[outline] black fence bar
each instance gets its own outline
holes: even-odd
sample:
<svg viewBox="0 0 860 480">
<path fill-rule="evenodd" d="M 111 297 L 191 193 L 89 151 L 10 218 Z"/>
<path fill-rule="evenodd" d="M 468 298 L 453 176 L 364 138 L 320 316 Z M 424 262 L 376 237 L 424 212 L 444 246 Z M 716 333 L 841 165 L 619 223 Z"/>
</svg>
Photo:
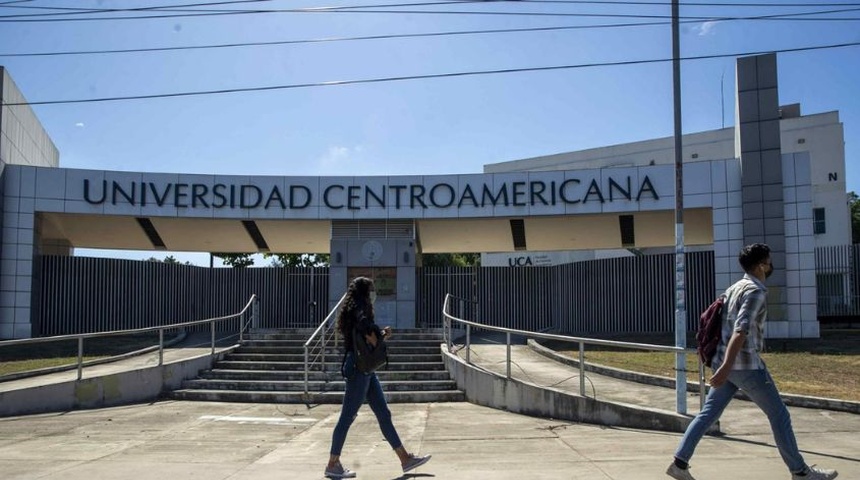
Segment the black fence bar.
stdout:
<svg viewBox="0 0 860 480">
<path fill-rule="evenodd" d="M 212 268 L 131 260 L 58 256 L 41 256 L 40 263 L 38 303 L 35 307 L 36 328 L 39 336 L 47 336 L 160 326 L 231 314 L 242 309 L 251 294 L 257 294 L 260 299 L 261 328 L 299 328 L 316 326 L 325 317 L 328 294 L 328 267 L 249 268 Z"/>
<path fill-rule="evenodd" d="M 316 326 L 327 313 L 329 269 L 324 267 L 304 268 L 211 268 L 130 260 L 79 257 L 39 256 L 33 296 L 34 330 L 40 336 L 157 326 L 229 314 L 239 310 L 252 293 L 261 297 L 261 328 L 300 328 Z M 427 267 L 417 269 L 418 297 L 415 314 L 418 327 L 439 328 L 442 323 L 441 308 L 446 292 L 463 299 L 455 305 L 456 315 L 494 325 L 535 331 L 552 330 L 581 334 L 600 333 L 672 332 L 674 323 L 674 254 L 593 260 L 548 267 Z M 815 248 L 818 317 L 860 316 L 860 245 Z M 713 252 L 687 252 L 687 330 L 694 331 L 699 313 L 711 302 L 715 288 Z"/>
<path fill-rule="evenodd" d="M 860 244 L 820 247 L 815 248 L 817 299 L 817 309 L 819 317 L 848 317 L 860 315 L 860 277 Z"/>
</svg>

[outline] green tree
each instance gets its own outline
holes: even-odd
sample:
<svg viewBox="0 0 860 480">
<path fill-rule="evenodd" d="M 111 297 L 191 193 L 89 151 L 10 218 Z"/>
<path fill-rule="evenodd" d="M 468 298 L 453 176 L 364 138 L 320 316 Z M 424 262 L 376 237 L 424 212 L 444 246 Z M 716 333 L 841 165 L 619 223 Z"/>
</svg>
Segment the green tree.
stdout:
<svg viewBox="0 0 860 480">
<path fill-rule="evenodd" d="M 171 264 L 181 264 L 191 266 L 195 265 L 189 261 L 183 263 L 178 260 L 172 255 L 169 255 L 163 259 L 159 259 L 153 256 L 146 259 L 145 261 L 151 262 Z"/>
<path fill-rule="evenodd" d="M 860 243 L 860 198 L 853 190 L 848 194 L 848 198 L 851 220 L 852 243 Z"/>
<path fill-rule="evenodd" d="M 239 253 L 213 252 L 212 255 L 221 259 L 223 265 L 228 265 L 234 268 L 242 268 L 252 266 L 254 265 L 254 260 L 252 257 L 253 253 Z"/>
<path fill-rule="evenodd" d="M 426 267 L 458 266 L 456 267 L 480 266 L 481 261 L 481 257 L 480 253 L 441 253 L 437 254 L 422 254 L 422 265 Z"/>
<path fill-rule="evenodd" d="M 266 253 L 263 258 L 271 259 L 270 266 L 275 267 L 325 267 L 330 265 L 330 254 L 278 254 Z"/>
</svg>

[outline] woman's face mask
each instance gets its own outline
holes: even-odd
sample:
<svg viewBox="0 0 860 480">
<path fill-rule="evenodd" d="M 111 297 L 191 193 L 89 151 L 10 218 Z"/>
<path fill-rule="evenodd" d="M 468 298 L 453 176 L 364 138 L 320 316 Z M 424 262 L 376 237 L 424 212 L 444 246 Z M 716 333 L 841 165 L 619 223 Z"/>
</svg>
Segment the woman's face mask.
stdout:
<svg viewBox="0 0 860 480">
<path fill-rule="evenodd" d="M 375 303 L 377 296 L 377 294 L 375 290 L 370 292 L 369 293 L 369 299 L 371 303 Z"/>
</svg>

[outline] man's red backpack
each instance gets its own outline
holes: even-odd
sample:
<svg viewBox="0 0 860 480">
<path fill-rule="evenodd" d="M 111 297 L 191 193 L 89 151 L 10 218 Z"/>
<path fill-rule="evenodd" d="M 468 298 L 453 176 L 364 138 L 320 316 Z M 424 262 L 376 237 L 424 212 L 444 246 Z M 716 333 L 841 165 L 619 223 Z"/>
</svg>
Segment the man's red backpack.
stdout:
<svg viewBox="0 0 860 480">
<path fill-rule="evenodd" d="M 724 295 L 720 295 L 700 316 L 698 328 L 696 336 L 697 346 L 697 352 L 701 361 L 707 366 L 711 368 L 711 362 L 716 352 L 720 342 L 722 333 L 722 312 L 726 297 Z"/>
</svg>

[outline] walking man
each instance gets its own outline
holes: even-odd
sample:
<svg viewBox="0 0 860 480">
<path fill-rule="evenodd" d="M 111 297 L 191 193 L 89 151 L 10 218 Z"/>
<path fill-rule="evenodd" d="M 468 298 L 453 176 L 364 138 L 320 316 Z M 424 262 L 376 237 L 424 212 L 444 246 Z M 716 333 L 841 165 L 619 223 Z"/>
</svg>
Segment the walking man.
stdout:
<svg viewBox="0 0 860 480">
<path fill-rule="evenodd" d="M 699 441 L 707 430 L 720 416 L 739 388 L 743 390 L 758 407 L 767 415 L 779 453 L 792 475 L 792 480 L 829 480 L 837 477 L 837 471 L 807 465 L 798 449 L 788 410 L 782 401 L 772 378 L 760 356 L 763 345 L 764 326 L 767 316 L 767 289 L 763 284 L 773 271 L 769 247 L 765 244 L 756 243 L 744 247 L 739 254 L 739 262 L 746 273 L 743 278 L 727 289 L 720 344 L 712 360 L 713 375 L 710 379 L 711 388 L 701 411 L 689 425 L 674 455 L 674 461 L 667 469 L 666 474 L 678 480 L 695 480 L 689 471 L 689 462 Z"/>
</svg>

